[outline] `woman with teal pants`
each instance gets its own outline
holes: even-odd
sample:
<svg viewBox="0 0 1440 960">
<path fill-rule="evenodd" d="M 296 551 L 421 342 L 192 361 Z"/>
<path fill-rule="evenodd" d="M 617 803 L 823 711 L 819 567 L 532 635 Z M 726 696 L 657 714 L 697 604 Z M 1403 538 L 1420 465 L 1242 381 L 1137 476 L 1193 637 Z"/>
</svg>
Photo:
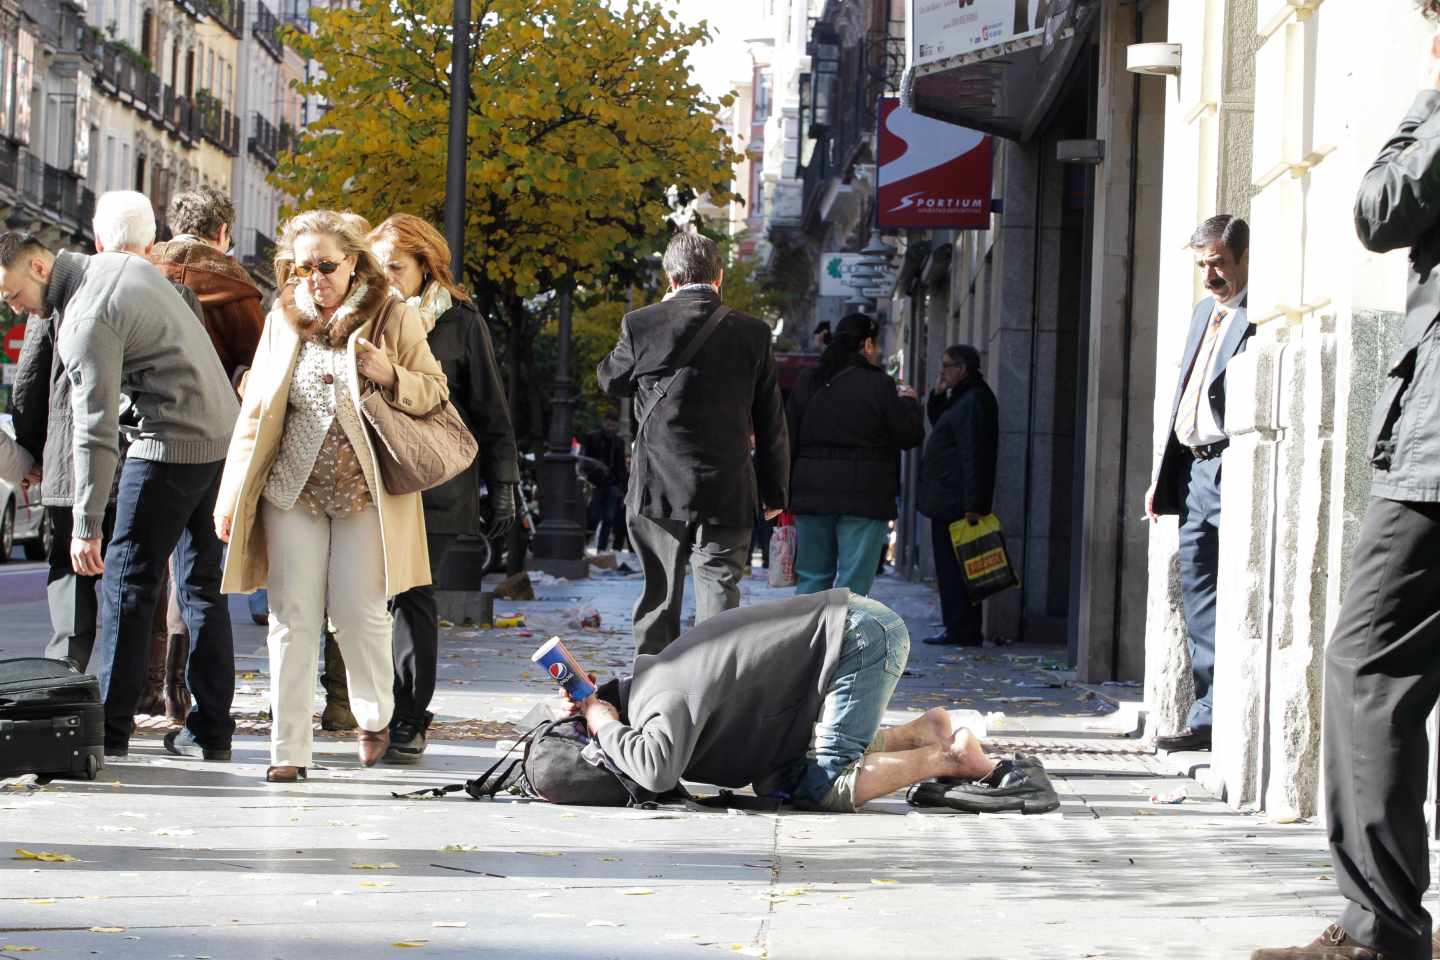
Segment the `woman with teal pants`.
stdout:
<svg viewBox="0 0 1440 960">
<path fill-rule="evenodd" d="M 896 518 L 900 452 L 918 446 L 923 438 L 922 411 L 914 390 L 898 384 L 877 365 L 881 357 L 880 325 L 870 316 L 854 312 L 839 322 L 817 368 L 804 377 L 790 396 L 787 413 L 792 455 L 791 506 L 797 525 L 796 593 L 807 594 L 844 586 L 860 596 L 869 594 L 886 541 L 889 523 Z"/>
</svg>

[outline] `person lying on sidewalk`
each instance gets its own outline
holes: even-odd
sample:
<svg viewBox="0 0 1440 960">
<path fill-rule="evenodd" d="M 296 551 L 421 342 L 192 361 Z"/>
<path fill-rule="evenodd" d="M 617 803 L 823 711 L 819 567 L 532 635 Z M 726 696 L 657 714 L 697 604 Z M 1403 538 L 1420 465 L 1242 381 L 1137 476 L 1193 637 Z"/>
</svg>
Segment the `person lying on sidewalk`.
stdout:
<svg viewBox="0 0 1440 960">
<path fill-rule="evenodd" d="M 684 779 L 731 788 L 753 785 L 757 795 L 780 797 L 803 809 L 851 813 L 866 802 L 919 782 L 944 777 L 978 781 L 996 771 L 997 763 L 967 729 L 952 730 L 948 712 L 939 707 L 902 726 L 880 732 L 880 723 L 908 658 L 909 634 L 901 617 L 884 605 L 841 588 L 727 611 L 695 627 L 658 654 L 637 656 L 633 675 L 611 680 L 571 710 L 582 714 L 608 759 L 645 789 L 664 794 Z"/>
</svg>

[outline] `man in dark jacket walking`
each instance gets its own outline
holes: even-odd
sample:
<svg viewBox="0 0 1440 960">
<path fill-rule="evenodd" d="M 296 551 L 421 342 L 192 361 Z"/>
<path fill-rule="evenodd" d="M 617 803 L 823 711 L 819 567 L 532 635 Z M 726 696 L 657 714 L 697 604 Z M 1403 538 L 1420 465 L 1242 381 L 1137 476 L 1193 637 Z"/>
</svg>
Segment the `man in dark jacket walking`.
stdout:
<svg viewBox="0 0 1440 960">
<path fill-rule="evenodd" d="M 604 414 L 602 428 L 588 433 L 582 441 L 581 453 L 592 462 L 586 464 L 586 475 L 592 486 L 590 509 L 590 523 L 598 528 L 596 548 L 602 551 L 607 549 L 607 540 L 611 549 L 620 549 L 624 539 L 623 521 L 624 515 L 623 500 L 628 479 L 625 441 L 618 435 L 619 417 L 613 410 Z"/>
<path fill-rule="evenodd" d="M 770 328 L 764 322 L 724 307 L 719 294 L 724 271 L 718 247 L 704 236 L 681 232 L 672 239 L 662 261 L 672 289 L 665 300 L 625 315 L 616 347 L 597 367 L 599 386 L 614 397 L 635 397 L 637 424 L 627 501 L 630 541 L 642 564 L 646 582 L 633 614 L 638 654 L 658 653 L 679 635 L 686 565 L 694 563 L 697 623 L 739 604 L 739 583 L 745 569 L 756 512 L 761 504 L 772 518 L 786 505 L 790 462 L 784 415 L 775 369 Z M 755 459 L 751 466 L 750 431 L 755 433 Z"/>
<path fill-rule="evenodd" d="M 998 456 L 998 402 L 981 374 L 979 352 L 971 345 L 957 345 L 947 348 L 941 365 L 955 377 L 950 404 L 933 428 L 925 446 L 922 463 L 920 510 L 931 520 L 934 553 L 945 631 L 923 641 L 928 644 L 979 646 L 983 643 L 983 614 L 980 606 L 972 604 L 967 594 L 963 572 L 952 545 L 950 524 L 963 519 L 972 524 L 992 511 Z"/>
<path fill-rule="evenodd" d="M 1434 427 L 1440 420 L 1440 197 L 1434 173 L 1440 167 L 1440 36 L 1432 46 L 1434 89 L 1422 91 L 1362 181 L 1354 212 L 1361 244 L 1377 253 L 1409 247 L 1410 268 L 1406 318 L 1389 378 L 1374 408 L 1368 453 L 1373 466 L 1372 499 L 1351 556 L 1351 575 L 1335 631 L 1327 648 L 1324 699 L 1324 778 L 1330 847 L 1336 881 L 1348 903 L 1340 919 L 1309 946 L 1255 951 L 1252 960 L 1427 960 L 1440 949 L 1422 900 L 1429 878 L 1425 805 L 1428 768 L 1426 722 L 1440 694 L 1440 445 Z M 1440 3 L 1421 4 L 1430 20 L 1440 22 Z"/>
</svg>

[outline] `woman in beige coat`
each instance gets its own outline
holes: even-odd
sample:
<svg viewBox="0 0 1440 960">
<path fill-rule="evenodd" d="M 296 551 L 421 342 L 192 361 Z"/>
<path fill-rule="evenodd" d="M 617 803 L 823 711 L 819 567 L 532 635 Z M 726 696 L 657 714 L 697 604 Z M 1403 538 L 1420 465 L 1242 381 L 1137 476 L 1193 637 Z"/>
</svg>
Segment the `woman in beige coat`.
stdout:
<svg viewBox="0 0 1440 960">
<path fill-rule="evenodd" d="M 428 413 L 448 399 L 446 379 L 429 348 L 419 314 L 390 293 L 386 278 L 358 229 L 334 211 L 312 211 L 295 216 L 284 228 L 276 259 L 289 263 L 292 273 L 265 322 L 226 462 L 215 512 L 217 534 L 231 544 L 222 587 L 226 593 L 247 593 L 268 585 L 272 716 L 272 762 L 265 779 L 283 783 L 305 778 L 312 751 L 312 709 L 317 652 L 327 610 L 343 653 L 362 762 L 371 766 L 385 753 L 394 699 L 387 598 L 431 581 L 420 494 L 390 495 L 382 485 L 376 450 L 360 408 L 363 395 L 375 389 L 395 408 L 413 416 Z M 383 323 L 383 336 L 372 334 Z"/>
</svg>

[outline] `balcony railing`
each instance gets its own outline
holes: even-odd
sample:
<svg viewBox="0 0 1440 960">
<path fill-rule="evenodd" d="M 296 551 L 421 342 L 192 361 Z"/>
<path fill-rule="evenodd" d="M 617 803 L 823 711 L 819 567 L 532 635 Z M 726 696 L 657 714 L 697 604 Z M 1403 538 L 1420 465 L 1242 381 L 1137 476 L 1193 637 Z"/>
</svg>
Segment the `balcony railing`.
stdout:
<svg viewBox="0 0 1440 960">
<path fill-rule="evenodd" d="M 19 153 L 19 193 L 36 206 L 41 205 L 44 195 L 44 164 L 39 158 L 22 149 Z"/>
<path fill-rule="evenodd" d="M 140 96 L 151 118 L 158 122 L 164 119 L 164 86 L 159 75 L 152 72 L 144 72 L 139 76 Z"/>
<path fill-rule="evenodd" d="M 299 132 L 282 120 L 278 130 L 277 153 L 277 161 L 280 154 L 291 153 L 296 151 L 299 141 Z"/>
<path fill-rule="evenodd" d="M 266 5 L 262 2 L 257 2 L 255 19 L 252 28 L 252 32 L 260 46 L 266 50 L 276 62 L 280 62 L 283 57 L 283 46 L 279 34 L 280 22 Z"/>
<path fill-rule="evenodd" d="M 244 7 L 243 0 L 204 0 L 204 5 L 208 8 L 206 12 L 225 30 L 238 38 L 242 36 L 244 21 Z"/>
<path fill-rule="evenodd" d="M 248 152 L 272 170 L 276 167 L 279 145 L 279 131 L 264 116 L 257 112 L 252 115 L 252 130 L 248 142 Z"/>
<path fill-rule="evenodd" d="M 43 171 L 43 207 L 63 219 L 79 224 L 79 191 L 78 180 L 66 171 L 45 163 Z"/>
<path fill-rule="evenodd" d="M 20 152 L 17 144 L 7 139 L 0 138 L 0 185 L 17 191 L 19 187 L 20 165 Z"/>
<path fill-rule="evenodd" d="M 273 285 L 274 281 L 274 264 L 276 245 L 272 239 L 256 230 L 249 231 L 249 239 L 243 259 L 244 265 L 260 279 L 267 281 Z"/>
</svg>

